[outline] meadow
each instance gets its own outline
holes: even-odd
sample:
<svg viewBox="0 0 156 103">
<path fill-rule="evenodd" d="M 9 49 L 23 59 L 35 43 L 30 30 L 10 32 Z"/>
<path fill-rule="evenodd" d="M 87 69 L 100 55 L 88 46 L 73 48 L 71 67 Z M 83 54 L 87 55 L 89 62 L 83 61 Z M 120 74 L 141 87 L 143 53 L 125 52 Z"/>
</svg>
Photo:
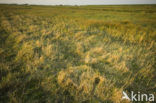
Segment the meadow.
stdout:
<svg viewBox="0 0 156 103">
<path fill-rule="evenodd" d="M 121 100 L 123 90 L 130 95 L 131 91 L 150 94 L 153 93 L 156 97 L 156 5 L 113 5 L 115 6 L 105 5 L 75 6 L 46 6 L 24 5 L 1 5 L 0 6 L 0 102 L 3 103 L 131 103 L 127 100 Z M 146 101 L 145 101 L 139 103 L 151 103 Z"/>
</svg>

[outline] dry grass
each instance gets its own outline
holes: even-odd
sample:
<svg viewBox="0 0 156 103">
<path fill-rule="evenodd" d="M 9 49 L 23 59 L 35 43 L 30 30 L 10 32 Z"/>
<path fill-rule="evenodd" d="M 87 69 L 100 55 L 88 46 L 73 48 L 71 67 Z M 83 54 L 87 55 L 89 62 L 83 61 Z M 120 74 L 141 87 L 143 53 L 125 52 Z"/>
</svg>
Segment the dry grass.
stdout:
<svg viewBox="0 0 156 103">
<path fill-rule="evenodd" d="M 156 85 L 156 41 L 156 29 L 155 31 L 156 24 L 155 5 L 121 6 L 82 6 L 78 7 L 62 6 L 28 6 L 6 5 L 0 5 L 0 82 L 0 101 L 7 103 L 100 103 L 128 103 L 128 101 L 121 101 L 122 92 L 123 90 L 130 93 L 130 91 L 148 93 L 155 93 Z"/>
</svg>

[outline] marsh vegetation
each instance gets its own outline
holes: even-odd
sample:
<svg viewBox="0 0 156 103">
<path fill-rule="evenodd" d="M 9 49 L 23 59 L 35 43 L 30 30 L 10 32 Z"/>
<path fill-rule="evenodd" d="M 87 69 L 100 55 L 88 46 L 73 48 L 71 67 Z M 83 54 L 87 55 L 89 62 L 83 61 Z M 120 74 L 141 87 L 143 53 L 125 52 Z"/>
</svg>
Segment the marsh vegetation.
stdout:
<svg viewBox="0 0 156 103">
<path fill-rule="evenodd" d="M 123 90 L 130 94 L 131 91 L 145 93 L 152 93 L 156 94 L 156 17 L 156 5 L 112 6 L 50 6 L 4 5 L 0 5 L 0 101 L 3 103 L 100 103 L 130 103 L 127 101 L 121 101 L 122 93 Z"/>
</svg>

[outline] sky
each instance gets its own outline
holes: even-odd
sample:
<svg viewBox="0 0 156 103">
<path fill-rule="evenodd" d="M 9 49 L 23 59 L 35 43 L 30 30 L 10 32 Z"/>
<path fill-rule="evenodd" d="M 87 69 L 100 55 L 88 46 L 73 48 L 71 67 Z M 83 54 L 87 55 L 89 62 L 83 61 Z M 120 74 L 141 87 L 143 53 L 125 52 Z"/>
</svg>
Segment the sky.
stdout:
<svg viewBox="0 0 156 103">
<path fill-rule="evenodd" d="M 156 4 L 156 0 L 0 0 L 0 3 L 5 3 L 10 4 L 14 3 L 19 4 L 32 4 L 47 5 L 61 5 L 59 4 L 68 5 L 100 5 L 115 4 Z"/>
</svg>

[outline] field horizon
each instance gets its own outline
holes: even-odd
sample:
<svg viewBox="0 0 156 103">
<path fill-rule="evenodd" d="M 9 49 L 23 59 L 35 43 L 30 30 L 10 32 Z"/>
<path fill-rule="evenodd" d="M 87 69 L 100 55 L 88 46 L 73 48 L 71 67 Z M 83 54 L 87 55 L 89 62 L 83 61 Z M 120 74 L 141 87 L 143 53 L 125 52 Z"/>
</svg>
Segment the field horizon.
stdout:
<svg viewBox="0 0 156 103">
<path fill-rule="evenodd" d="M 156 4 L 101 4 L 103 5 L 99 4 L 87 4 L 89 5 L 85 4 L 80 4 L 82 5 L 76 4 L 67 4 L 69 5 L 63 4 L 53 4 L 55 5 L 49 4 L 50 5 L 46 4 L 33 4 L 25 3 L 21 4 L 15 3 L 0 3 L 0 5 L 7 5 L 11 6 L 12 5 L 25 6 L 25 5 L 30 6 L 44 6 L 42 7 L 47 6 L 70 6 L 68 7 L 73 6 L 146 6 L 150 5 L 148 6 L 153 5 L 151 6 L 155 5 L 156 5 Z"/>
</svg>

